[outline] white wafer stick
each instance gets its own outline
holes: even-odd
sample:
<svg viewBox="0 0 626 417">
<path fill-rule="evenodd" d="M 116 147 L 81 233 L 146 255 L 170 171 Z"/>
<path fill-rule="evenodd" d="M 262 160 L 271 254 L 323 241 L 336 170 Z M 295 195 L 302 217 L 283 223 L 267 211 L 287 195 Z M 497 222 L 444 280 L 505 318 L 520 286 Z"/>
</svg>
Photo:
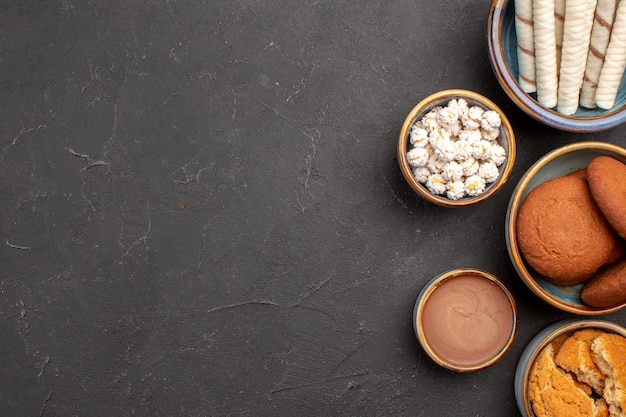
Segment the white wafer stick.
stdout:
<svg viewBox="0 0 626 417">
<path fill-rule="evenodd" d="M 582 85 L 587 56 L 589 48 L 591 32 L 597 0 L 567 0 L 566 5 L 562 54 L 559 76 L 557 112 L 567 115 L 574 114 L 578 107 L 580 90 Z"/>
<path fill-rule="evenodd" d="M 600 75 L 595 97 L 596 104 L 603 109 L 609 109 L 613 107 L 617 93 L 622 77 L 626 63 L 626 1 L 620 1 L 618 5 L 610 40 L 606 53 L 605 60 Z"/>
<path fill-rule="evenodd" d="M 556 40 L 557 62 L 557 71 L 560 65 L 562 45 L 563 45 L 563 33 L 565 14 L 566 0 L 555 0 L 555 32 Z"/>
<path fill-rule="evenodd" d="M 524 92 L 531 93 L 536 91 L 535 62 L 534 40 L 532 10 L 532 0 L 515 0 L 515 22 L 517 38 L 517 50 L 519 74 L 518 78 L 520 86 Z"/>
<path fill-rule="evenodd" d="M 536 91 L 535 63 L 534 38 L 533 29 L 532 4 L 533 0 L 515 0 L 515 22 L 517 38 L 517 51 L 519 74 L 518 80 L 522 90 L 527 93 L 531 93 Z"/>
<path fill-rule="evenodd" d="M 533 13 L 534 33 L 537 97 L 539 103 L 549 108 L 555 107 L 557 103 L 557 90 L 558 86 L 557 75 L 556 50 L 555 20 L 554 11 L 554 0 L 533 0 Z"/>
<path fill-rule="evenodd" d="M 618 0 L 598 0 L 591 37 L 589 50 L 583 83 L 580 95 L 580 104 L 585 107 L 590 108 L 595 108 L 595 95 L 598 81 L 604 60 L 607 47 L 609 42 L 616 9 Z"/>
</svg>

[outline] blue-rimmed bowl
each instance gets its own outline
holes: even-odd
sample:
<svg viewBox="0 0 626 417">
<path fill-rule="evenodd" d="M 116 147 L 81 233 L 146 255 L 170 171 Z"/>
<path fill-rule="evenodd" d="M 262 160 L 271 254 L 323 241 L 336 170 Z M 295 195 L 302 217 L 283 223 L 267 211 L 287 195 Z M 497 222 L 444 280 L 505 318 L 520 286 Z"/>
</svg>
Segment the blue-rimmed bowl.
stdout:
<svg viewBox="0 0 626 417">
<path fill-rule="evenodd" d="M 626 163 L 626 149 L 615 145 L 602 142 L 579 142 L 558 148 L 550 152 L 535 162 L 521 178 L 512 194 L 507 210 L 505 222 L 505 238 L 508 252 L 511 260 L 518 274 L 530 290 L 547 303 L 557 308 L 570 313 L 582 315 L 598 315 L 610 313 L 626 308 L 626 302 L 603 308 L 591 307 L 583 303 L 580 296 L 584 284 L 572 286 L 563 286 L 552 284 L 529 266 L 524 260 L 517 243 L 517 216 L 521 205 L 528 193 L 540 184 L 553 178 L 567 175 L 579 169 L 586 168 L 591 160 L 598 156 L 609 156 Z"/>
<path fill-rule="evenodd" d="M 541 351 L 545 347 L 559 336 L 566 333 L 571 333 L 583 329 L 592 328 L 618 334 L 622 336 L 626 337 L 626 328 L 614 323 L 602 320 L 588 319 L 567 319 L 550 325 L 538 333 L 528 344 L 522 353 L 517 366 L 514 379 L 514 388 L 517 406 L 523 417 L 535 417 L 529 397 L 528 384 L 531 370 L 534 362 Z"/>
<path fill-rule="evenodd" d="M 517 37 L 515 27 L 515 19 L 514 0 L 493 0 L 490 11 L 488 22 L 488 48 L 490 63 L 498 81 L 506 93 L 517 106 L 534 119 L 544 124 L 560 130 L 575 132 L 590 132 L 606 130 L 626 122 L 626 74 L 622 79 L 614 106 L 611 110 L 595 109 L 588 109 L 579 106 L 578 110 L 571 116 L 562 115 L 554 109 L 546 108 L 538 103 L 535 94 L 527 94 L 519 87 L 518 80 Z"/>
</svg>

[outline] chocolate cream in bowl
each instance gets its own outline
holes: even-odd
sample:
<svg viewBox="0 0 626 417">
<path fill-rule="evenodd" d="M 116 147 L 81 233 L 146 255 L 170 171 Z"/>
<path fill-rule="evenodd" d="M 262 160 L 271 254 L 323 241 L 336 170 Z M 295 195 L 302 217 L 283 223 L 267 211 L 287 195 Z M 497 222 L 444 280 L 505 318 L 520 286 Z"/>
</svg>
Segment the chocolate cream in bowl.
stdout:
<svg viewBox="0 0 626 417">
<path fill-rule="evenodd" d="M 425 303 L 422 320 L 422 326 L 426 339 L 432 350 L 444 360 L 457 365 L 474 365 L 488 360 L 494 357 L 505 347 L 513 329 L 513 311 L 506 294 L 494 283 L 480 276 L 460 275 L 439 284 Z"/>
</svg>

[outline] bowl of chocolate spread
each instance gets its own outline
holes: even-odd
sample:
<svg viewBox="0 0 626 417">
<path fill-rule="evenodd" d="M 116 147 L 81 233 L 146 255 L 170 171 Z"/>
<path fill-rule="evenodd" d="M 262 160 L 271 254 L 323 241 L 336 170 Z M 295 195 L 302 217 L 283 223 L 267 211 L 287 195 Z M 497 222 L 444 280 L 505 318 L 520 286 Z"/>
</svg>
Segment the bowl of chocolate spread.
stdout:
<svg viewBox="0 0 626 417">
<path fill-rule="evenodd" d="M 493 275 L 483 270 L 468 268 L 462 268 L 443 273 L 432 279 L 421 291 L 416 302 L 413 315 L 414 330 L 421 346 L 431 359 L 442 367 L 459 372 L 468 372 L 483 369 L 496 363 L 509 349 L 515 336 L 517 324 L 517 315 L 515 301 L 506 287 Z"/>
</svg>

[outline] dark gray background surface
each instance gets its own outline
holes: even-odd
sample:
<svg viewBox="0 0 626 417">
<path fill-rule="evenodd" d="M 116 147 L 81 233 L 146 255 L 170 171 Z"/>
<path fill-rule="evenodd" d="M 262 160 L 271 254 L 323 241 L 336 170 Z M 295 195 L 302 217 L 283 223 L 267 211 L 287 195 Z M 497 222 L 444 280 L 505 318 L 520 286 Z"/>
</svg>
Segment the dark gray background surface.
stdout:
<svg viewBox="0 0 626 417">
<path fill-rule="evenodd" d="M 596 140 L 625 145 L 626 125 L 598 134 L 571 134 L 543 127 L 518 110 L 499 87 L 488 62 L 486 33 L 489 1 L 309 1 L 21 1 L 3 1 L 0 6 L 0 407 L 1 416 L 516 416 L 512 377 L 523 347 L 543 327 L 568 315 L 542 303 L 520 282 L 507 256 L 503 235 L 506 204 L 518 179 L 536 159 L 558 146 L 583 140 Z M 437 207 L 418 198 L 401 177 L 396 158 L 396 139 L 405 116 L 415 104 L 430 93 L 447 88 L 470 88 L 494 100 L 509 116 L 518 138 L 518 157 L 511 179 L 498 195 L 477 207 L 455 210 Z M 504 360 L 481 372 L 459 375 L 438 367 L 424 354 L 413 335 L 411 314 L 417 293 L 432 276 L 456 267 L 481 267 L 499 276 L 516 297 L 520 315 L 518 336 Z M 605 318 L 626 325 L 626 315 L 619 313 Z"/>
</svg>

